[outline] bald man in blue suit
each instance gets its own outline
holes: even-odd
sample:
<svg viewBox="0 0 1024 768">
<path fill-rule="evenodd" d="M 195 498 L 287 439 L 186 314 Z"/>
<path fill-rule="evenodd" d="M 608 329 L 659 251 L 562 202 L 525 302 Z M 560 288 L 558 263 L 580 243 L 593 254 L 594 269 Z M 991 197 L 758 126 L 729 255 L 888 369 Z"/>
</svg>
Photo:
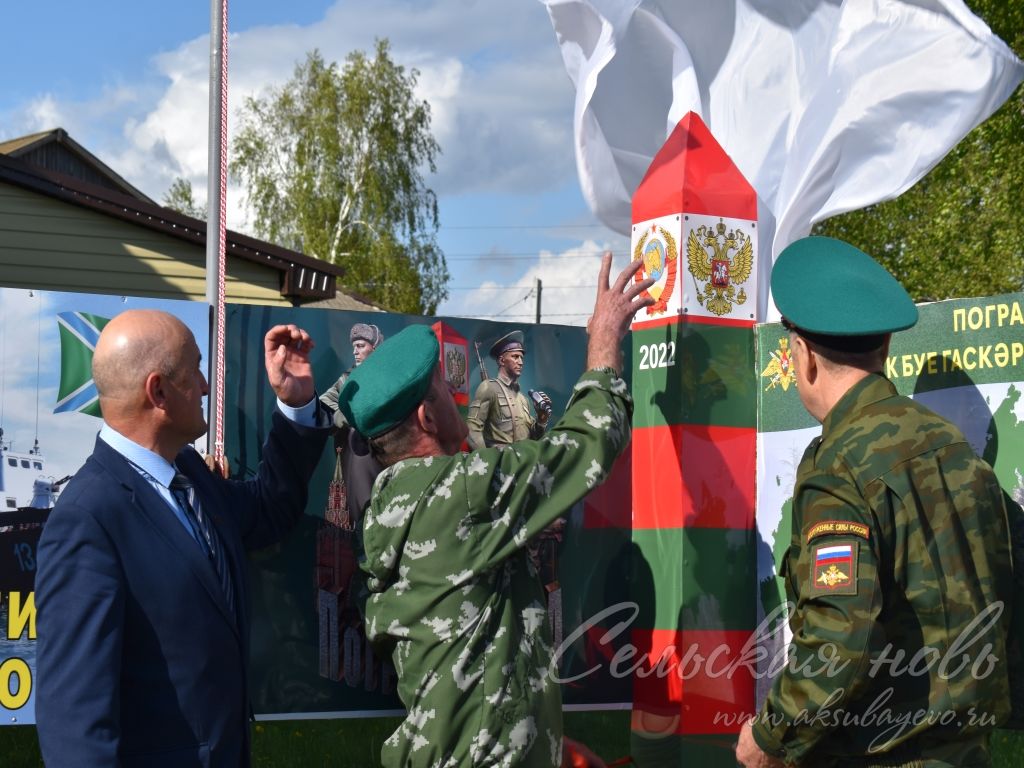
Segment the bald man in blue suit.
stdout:
<svg viewBox="0 0 1024 768">
<path fill-rule="evenodd" d="M 93 370 L 105 422 L 92 455 L 64 490 L 40 539 L 36 588 L 38 641 L 36 719 L 45 764 L 57 768 L 127 766 L 248 766 L 250 762 L 250 712 L 247 673 L 249 622 L 245 551 L 281 541 L 303 514 L 309 482 L 329 433 L 329 420 L 318 411 L 308 354 L 312 344 L 307 334 L 294 326 L 275 326 L 265 336 L 266 370 L 279 401 L 256 478 L 245 481 L 225 480 L 209 471 L 202 457 L 188 444 L 207 431 L 201 400 L 208 390 L 194 337 L 179 320 L 163 312 L 135 310 L 118 315 L 104 328 L 94 353 Z"/>
</svg>

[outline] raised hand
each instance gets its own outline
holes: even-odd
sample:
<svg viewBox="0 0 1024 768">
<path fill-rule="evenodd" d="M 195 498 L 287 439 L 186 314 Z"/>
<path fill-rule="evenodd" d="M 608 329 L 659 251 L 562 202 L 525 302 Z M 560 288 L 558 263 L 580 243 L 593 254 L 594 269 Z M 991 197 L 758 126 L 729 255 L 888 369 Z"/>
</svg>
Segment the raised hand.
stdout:
<svg viewBox="0 0 1024 768">
<path fill-rule="evenodd" d="M 636 312 L 655 303 L 650 295 L 641 298 L 641 294 L 653 285 L 655 281 L 649 278 L 637 283 L 632 279 L 642 265 L 642 260 L 635 260 L 620 273 L 614 283 L 609 287 L 612 253 L 606 252 L 603 256 L 598 279 L 597 294 L 593 313 L 588 321 L 587 328 L 589 336 L 587 365 L 588 369 L 610 367 L 621 373 L 621 343 Z"/>
<path fill-rule="evenodd" d="M 265 364 L 269 383 L 282 402 L 293 407 L 300 407 L 308 403 L 313 399 L 315 392 L 311 365 L 309 359 L 309 353 L 314 345 L 308 333 L 292 324 L 275 326 L 268 331 L 264 339 L 265 355 Z"/>
</svg>

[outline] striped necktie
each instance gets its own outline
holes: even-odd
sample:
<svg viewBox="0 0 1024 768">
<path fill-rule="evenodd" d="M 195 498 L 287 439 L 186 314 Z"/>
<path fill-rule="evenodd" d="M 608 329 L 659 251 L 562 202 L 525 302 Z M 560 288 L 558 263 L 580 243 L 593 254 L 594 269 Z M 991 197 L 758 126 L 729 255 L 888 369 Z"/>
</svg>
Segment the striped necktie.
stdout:
<svg viewBox="0 0 1024 768">
<path fill-rule="evenodd" d="M 176 473 L 168 487 L 184 511 L 200 543 L 214 568 L 232 615 L 235 615 L 234 590 L 222 543 L 216 531 L 203 511 L 191 482 L 184 474 Z"/>
</svg>

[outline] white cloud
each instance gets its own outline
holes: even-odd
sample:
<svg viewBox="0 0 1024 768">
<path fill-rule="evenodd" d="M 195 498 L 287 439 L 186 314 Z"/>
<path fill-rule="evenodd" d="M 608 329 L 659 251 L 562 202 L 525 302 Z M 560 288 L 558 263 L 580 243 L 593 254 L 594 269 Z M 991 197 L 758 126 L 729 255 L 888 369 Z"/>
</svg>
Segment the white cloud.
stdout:
<svg viewBox="0 0 1024 768">
<path fill-rule="evenodd" d="M 371 51 L 376 37 L 388 37 L 396 62 L 419 71 L 417 95 L 431 105 L 433 131 L 442 148 L 437 173 L 426 180 L 439 195 L 446 224 L 482 226 L 476 234 L 444 235 L 443 247 L 454 252 L 485 252 L 502 248 L 528 253 L 547 244 L 544 237 L 527 238 L 525 230 L 487 233 L 488 225 L 560 223 L 584 213 L 584 203 L 557 204 L 576 183 L 571 127 L 574 95 L 544 6 L 538 2 L 500 3 L 459 0 L 338 0 L 319 21 L 304 25 L 274 25 L 232 30 L 229 47 L 229 131 L 237 127 L 237 111 L 244 99 L 282 85 L 310 50 L 319 49 L 326 59 L 341 63 L 352 50 Z M 60 126 L 129 181 L 159 203 L 176 176 L 188 178 L 199 203 L 206 200 L 209 41 L 206 35 L 167 45 L 137 72 L 120 72 L 97 99 L 70 102 L 44 95 L 16 111 L 16 118 L 5 121 L 7 136 Z M 452 262 L 454 283 L 487 277 L 505 284 L 518 280 L 528 293 L 537 274 L 544 282 L 544 314 L 548 322 L 584 322 L 585 316 L 569 317 L 580 300 L 575 291 L 562 291 L 561 286 L 578 284 L 585 267 L 596 276 L 596 254 L 590 261 L 570 258 L 557 267 L 558 256 L 544 252 L 531 270 L 522 273 L 519 261 Z M 448 314 L 493 313 L 513 302 L 516 292 L 491 290 L 488 303 L 476 305 L 460 290 L 441 309 Z M 228 227 L 251 232 L 244 213 L 241 188 L 228 186 Z M 529 314 L 534 305 L 528 301 L 515 309 Z M 581 243 L 579 247 L 600 251 L 598 243 Z M 593 293 L 586 291 L 587 313 Z"/>
<path fill-rule="evenodd" d="M 25 107 L 22 119 L 26 127 L 26 134 L 45 130 L 55 125 L 64 125 L 68 123 L 67 114 L 63 112 L 61 107 L 51 95 L 45 94 L 33 100 Z"/>
<path fill-rule="evenodd" d="M 283 84 L 310 49 L 318 48 L 328 60 L 342 61 L 354 49 L 370 51 L 376 37 L 388 37 L 396 62 L 420 70 L 418 96 L 431 103 L 434 132 L 442 147 L 437 174 L 427 181 L 440 195 L 473 193 L 482 190 L 515 193 L 535 192 L 560 185 L 575 174 L 571 137 L 572 87 L 566 75 L 545 8 L 539 3 L 491 3 L 454 0 L 411 2 L 404 0 L 339 0 L 315 24 L 256 27 L 232 32 L 229 43 L 229 130 L 236 124 L 235 114 L 245 98 Z M 153 57 L 152 63 L 159 80 L 153 83 L 153 71 L 118 74 L 125 81 L 110 85 L 99 99 L 69 104 L 44 95 L 17 112 L 16 123 L 37 131 L 60 125 L 134 185 L 159 202 L 176 175 L 190 179 L 198 200 L 206 197 L 209 37 L 201 36 Z M 229 188 L 229 226 L 243 229 L 240 190 Z"/>
<path fill-rule="evenodd" d="M 545 250 L 540 251 L 536 262 L 526 269 L 519 277 L 507 284 L 521 290 L 493 290 L 501 286 L 493 281 L 482 282 L 479 289 L 469 293 L 460 300 L 450 302 L 445 308 L 446 314 L 513 320 L 527 316 L 532 317 L 535 307 L 535 294 L 502 312 L 506 304 L 515 301 L 515 296 L 530 293 L 535 287 L 537 278 L 541 279 L 541 321 L 547 323 L 584 326 L 593 309 L 602 253 L 611 247 L 614 252 L 622 252 L 608 243 L 586 240 L 579 245 L 558 253 Z M 624 257 L 618 257 L 613 264 L 611 278 L 612 282 L 626 264 Z M 504 316 L 499 318 L 492 317 L 499 312 Z"/>
</svg>

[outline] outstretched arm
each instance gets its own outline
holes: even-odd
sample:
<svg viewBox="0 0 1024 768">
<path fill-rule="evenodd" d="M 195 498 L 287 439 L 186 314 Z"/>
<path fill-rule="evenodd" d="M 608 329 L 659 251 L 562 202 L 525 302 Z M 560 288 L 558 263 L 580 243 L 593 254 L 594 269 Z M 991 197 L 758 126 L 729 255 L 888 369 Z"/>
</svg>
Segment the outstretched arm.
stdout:
<svg viewBox="0 0 1024 768">
<path fill-rule="evenodd" d="M 314 345 L 308 333 L 292 324 L 272 327 L 265 336 L 265 364 L 269 383 L 284 406 L 310 412 L 295 420 L 276 409 L 271 430 L 264 445 L 256 479 L 234 482 L 222 490 L 234 496 L 224 501 L 226 507 L 237 511 L 243 542 L 248 549 L 256 549 L 281 540 L 301 516 L 305 508 L 310 480 L 319 460 L 329 431 L 322 411 L 316 413 L 321 404 L 314 401 L 315 391 L 309 353 Z"/>
<path fill-rule="evenodd" d="M 489 568 L 526 544 L 605 479 L 615 461 L 628 444 L 632 403 L 625 384 L 618 375 L 621 365 L 620 345 L 634 314 L 654 300 L 639 296 L 652 282 L 631 283 L 640 261 L 633 262 L 609 285 L 611 254 L 605 254 L 600 273 L 594 312 L 589 325 L 588 370 L 576 385 L 565 414 L 542 440 L 519 442 L 501 453 L 485 451 L 467 459 L 467 497 L 488 499 L 487 508 L 473 508 L 463 524 L 477 531 L 477 567 Z"/>
</svg>

